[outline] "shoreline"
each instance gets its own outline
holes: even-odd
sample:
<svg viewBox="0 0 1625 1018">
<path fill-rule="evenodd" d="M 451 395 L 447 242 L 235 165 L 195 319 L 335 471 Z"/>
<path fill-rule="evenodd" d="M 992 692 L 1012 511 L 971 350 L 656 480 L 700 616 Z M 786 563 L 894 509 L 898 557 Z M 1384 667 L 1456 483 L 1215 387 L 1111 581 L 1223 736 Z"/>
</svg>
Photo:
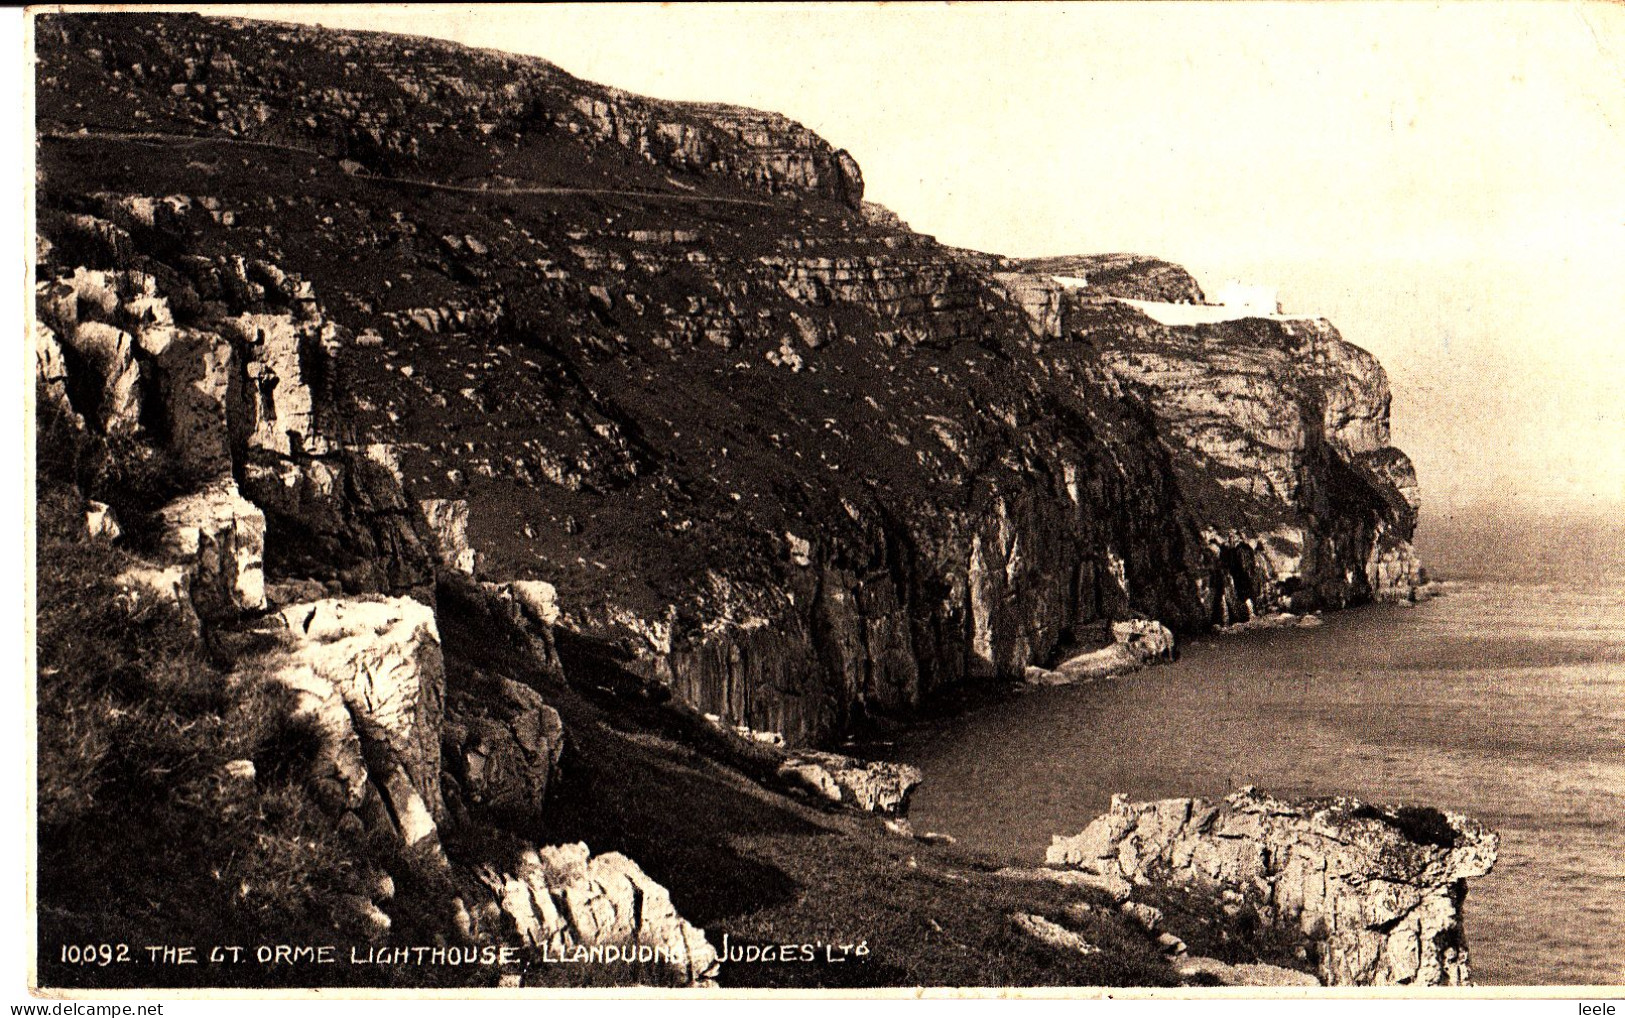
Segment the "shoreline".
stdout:
<svg viewBox="0 0 1625 1018">
<path fill-rule="evenodd" d="M 1226 774 L 1290 795 L 1339 791 L 1376 801 L 1417 803 L 1464 811 L 1503 834 L 1502 868 L 1471 885 L 1468 924 L 1480 976 L 1501 985 L 1607 982 L 1610 947 L 1564 918 L 1595 907 L 1602 922 L 1617 902 L 1617 870 L 1604 849 L 1618 829 L 1615 766 L 1598 771 L 1620 729 L 1610 721 L 1619 659 L 1610 604 L 1617 585 L 1570 581 L 1547 599 L 1543 580 L 1488 582 L 1451 576 L 1441 597 L 1419 616 L 1404 608 L 1328 613 L 1321 637 L 1300 641 L 1272 630 L 1208 634 L 1184 644 L 1186 670 L 1082 697 L 1051 697 L 956 724 L 943 735 L 913 734 L 888 752 L 927 771 L 914 811 L 920 822 L 951 833 L 973 847 L 1030 865 L 1058 827 L 1073 827 L 1105 808 L 1110 791 L 1129 791 L 1139 800 L 1166 795 L 1224 795 Z M 1152 720 L 1180 732 L 1211 732 L 1212 743 L 1160 760 L 1154 754 L 1170 737 L 1137 731 Z M 1066 762 L 1042 774 L 1021 761 L 1046 743 Z M 1114 749 L 1083 752 L 1115 727 L 1133 733 Z M 1480 635 L 1492 640 L 1481 668 L 1465 657 Z M 948 808 L 948 799 L 989 799 L 1002 800 L 982 806 Z M 1045 803 L 1076 807 L 1061 825 Z M 1539 800 L 1556 787 L 1566 791 L 1554 801 Z"/>
<path fill-rule="evenodd" d="M 1127 666 L 1110 673 L 1069 682 L 1047 683 L 1008 679 L 964 679 L 938 690 L 907 717 L 870 718 L 865 728 L 851 733 L 834 744 L 835 748 L 867 759 L 866 747 L 889 746 L 901 737 L 931 729 L 1038 692 L 1088 686 L 1122 680 L 1146 670 L 1179 664 L 1188 646 L 1218 647 L 1230 643 L 1240 646 L 1248 640 L 1285 631 L 1315 629 L 1332 621 L 1342 623 L 1373 611 L 1401 611 L 1450 594 L 1450 587 L 1467 581 L 1439 578 L 1426 584 L 1434 591 L 1417 601 L 1375 599 L 1340 608 L 1297 614 L 1278 612 L 1229 626 L 1211 626 L 1199 633 L 1176 635 L 1171 655 L 1164 659 Z M 1063 659 L 1092 652 L 1073 649 Z M 1302 625 L 1303 618 L 1322 620 L 1312 625 Z M 877 760 L 893 759 L 887 754 L 872 756 Z M 1278 622 L 1282 615 L 1290 615 L 1292 621 Z"/>
</svg>

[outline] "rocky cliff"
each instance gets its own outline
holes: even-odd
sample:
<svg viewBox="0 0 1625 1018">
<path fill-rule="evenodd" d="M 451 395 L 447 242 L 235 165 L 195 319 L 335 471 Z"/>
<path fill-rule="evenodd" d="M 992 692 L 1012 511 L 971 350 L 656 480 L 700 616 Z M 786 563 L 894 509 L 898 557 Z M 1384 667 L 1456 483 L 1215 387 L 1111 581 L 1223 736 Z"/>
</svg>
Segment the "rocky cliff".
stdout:
<svg viewBox="0 0 1625 1018">
<path fill-rule="evenodd" d="M 775 113 L 646 99 L 578 80 L 547 62 L 418 39 L 192 16 L 76 13 L 39 18 L 36 359 L 41 475 L 86 502 L 95 533 L 135 555 L 118 581 L 134 600 L 177 610 L 218 661 L 267 669 L 313 731 L 311 781 L 337 822 L 391 837 L 431 863 L 471 815 L 505 816 L 522 836 L 493 858 L 453 851 L 467 935 L 590 944 L 593 922 L 551 915 L 562 881 L 618 888 L 659 915 L 610 924 L 624 943 L 688 944 L 662 979 L 705 979 L 706 954 L 631 866 L 529 841 L 569 736 L 535 684 L 676 704 L 715 718 L 713 740 L 744 730 L 801 747 L 913 709 L 947 685 L 1094 673 L 1171 654 L 1171 636 L 1283 606 L 1301 611 L 1405 593 L 1414 580 L 1415 475 L 1389 440 L 1382 368 L 1324 323 L 1253 319 L 1191 328 L 1164 327 L 1118 299 L 1200 302 L 1201 289 L 1177 266 L 1128 254 L 1020 261 L 945 247 L 868 202 L 853 158 Z M 765 781 L 786 780 L 830 800 L 899 811 L 918 775 L 758 743 L 746 754 Z M 472 617 L 500 632 L 537 681 L 439 662 L 437 631 Z"/>
<path fill-rule="evenodd" d="M 904 711 L 947 682 L 1009 675 L 1087 647 L 1103 622 L 1139 615 L 1185 630 L 1275 606 L 1332 607 L 1407 588 L 1416 485 L 1405 457 L 1387 446 L 1387 389 L 1379 365 L 1324 324 L 1254 320 L 1188 329 L 1158 326 L 1110 297 L 1199 300 L 1201 291 L 1177 266 L 1127 255 L 1017 262 L 945 248 L 862 205 L 857 166 L 803 128 L 766 113 L 644 100 L 577 81 L 548 63 L 432 42 L 245 22 L 115 15 L 40 22 L 41 284 L 89 314 L 79 331 L 41 306 L 70 363 L 107 390 L 86 407 L 110 428 L 136 428 L 155 388 L 187 393 L 188 406 L 153 427 L 188 459 L 224 462 L 186 436 L 196 414 L 237 420 L 241 490 L 266 512 L 272 575 L 340 581 L 347 590 L 401 590 L 429 575 L 424 502 L 466 501 L 468 550 L 490 580 L 545 579 L 559 588 L 564 621 L 701 709 L 803 741 L 840 731 L 867 714 Z M 97 318 L 114 298 L 91 286 L 146 304 Z M 311 404 L 293 406 L 286 395 L 308 378 Z"/>
<path fill-rule="evenodd" d="M 1370 354 L 1343 341 L 1332 324 L 1321 318 L 1252 317 L 1190 326 L 1162 325 L 1135 306 L 1100 297 L 1094 285 L 1073 286 L 1068 276 L 1049 273 L 1051 259 L 1041 261 L 1044 270 L 1001 274 L 1000 281 L 1022 304 L 1034 328 L 1056 340 L 1068 339 L 1097 345 L 1113 391 L 1152 414 L 1184 499 L 1199 524 L 1212 569 L 1198 581 L 1211 622 L 1228 625 L 1274 608 L 1301 610 L 1410 596 L 1426 578 L 1409 544 L 1421 503 L 1414 470 L 1406 456 L 1389 444 L 1389 387 L 1383 369 Z M 1171 302 L 1165 271 L 1156 267 L 1156 287 L 1125 292 L 1121 276 L 1107 277 L 1112 295 Z M 1095 262 L 1078 258 L 1068 271 L 1084 271 Z"/>
</svg>

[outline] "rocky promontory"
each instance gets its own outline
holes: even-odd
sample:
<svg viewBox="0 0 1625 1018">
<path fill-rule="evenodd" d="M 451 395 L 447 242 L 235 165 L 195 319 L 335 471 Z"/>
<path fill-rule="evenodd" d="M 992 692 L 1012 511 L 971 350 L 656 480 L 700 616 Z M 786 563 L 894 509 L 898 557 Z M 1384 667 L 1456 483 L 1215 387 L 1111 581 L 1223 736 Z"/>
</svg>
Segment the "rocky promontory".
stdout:
<svg viewBox="0 0 1625 1018">
<path fill-rule="evenodd" d="M 1049 865 L 1075 869 L 1119 897 L 1127 899 L 1137 884 L 1190 883 L 1256 902 L 1266 922 L 1298 927 L 1316 949 L 1319 976 L 1326 985 L 1466 985 L 1472 980 L 1461 912 L 1469 878 L 1485 876 L 1496 862 L 1498 837 L 1470 819 L 1425 807 L 1379 807 L 1351 799 L 1282 801 L 1247 787 L 1218 803 L 1194 798 L 1131 803 L 1121 799 L 1077 836 L 1055 838 L 1046 856 Z"/>
</svg>

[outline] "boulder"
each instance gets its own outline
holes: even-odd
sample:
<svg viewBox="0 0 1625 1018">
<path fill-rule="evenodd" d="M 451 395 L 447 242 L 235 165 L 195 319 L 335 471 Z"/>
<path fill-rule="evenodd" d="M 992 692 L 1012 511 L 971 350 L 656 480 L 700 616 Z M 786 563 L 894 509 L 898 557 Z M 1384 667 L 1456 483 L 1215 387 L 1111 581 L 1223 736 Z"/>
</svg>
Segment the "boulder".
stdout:
<svg viewBox="0 0 1625 1018">
<path fill-rule="evenodd" d="M 1127 647 L 1136 659 L 1142 663 L 1166 662 L 1173 659 L 1175 644 L 1173 633 L 1164 625 L 1154 620 L 1136 619 L 1112 623 L 1113 638 L 1117 644 Z"/>
<path fill-rule="evenodd" d="M 1467 879 L 1487 874 L 1495 862 L 1498 838 L 1471 819 L 1426 808 L 1372 806 L 1350 798 L 1285 802 L 1246 788 L 1217 804 L 1198 799 L 1173 799 L 1130 804 L 1122 797 L 1077 836 L 1055 838 L 1046 856 L 1049 865 L 1072 867 L 1105 880 L 1144 884 L 1169 879 L 1255 897 L 1278 922 L 1293 924 L 1320 944 L 1320 978 L 1328 985 L 1468 985 L 1470 970 L 1461 910 Z"/>
<path fill-rule="evenodd" d="M 506 595 L 519 607 L 527 618 L 549 625 L 557 625 L 560 613 L 557 591 L 553 584 L 543 581 L 513 581 L 503 586 Z"/>
<path fill-rule="evenodd" d="M 1086 956 L 1099 953 L 1100 948 L 1090 943 L 1077 933 L 1043 917 L 1029 913 L 1016 913 L 1010 917 L 1017 928 L 1037 941 L 1057 950 Z"/>
<path fill-rule="evenodd" d="M 85 511 L 87 535 L 93 539 L 115 540 L 121 535 L 122 531 L 110 506 L 105 503 L 88 499 Z"/>
<path fill-rule="evenodd" d="M 1153 620 L 1129 620 L 1112 623 L 1113 642 L 1105 647 L 1073 656 L 1052 670 L 1034 667 L 1025 668 L 1024 678 L 1027 683 L 1038 685 L 1064 685 L 1101 679 L 1133 671 L 1150 664 L 1173 660 L 1175 639 L 1171 631 L 1161 623 Z"/>
<path fill-rule="evenodd" d="M 498 678 L 490 688 L 459 699 L 454 719 L 446 723 L 441 747 L 448 771 L 454 775 L 469 803 L 500 810 L 539 814 L 558 765 L 565 739 L 561 718 L 534 689 L 505 678 Z"/>
<path fill-rule="evenodd" d="M 224 479 L 168 504 L 157 514 L 162 530 L 160 554 L 166 563 L 181 566 L 190 574 L 189 595 L 199 617 L 205 621 L 223 621 L 264 609 L 266 604 L 263 570 L 265 519 L 259 508 L 241 496 L 234 482 Z"/>
<path fill-rule="evenodd" d="M 620 985 L 713 986 L 719 958 L 703 931 L 684 920 L 674 908 L 668 890 L 647 876 L 635 862 L 618 852 L 593 856 L 583 843 L 522 850 L 510 864 L 482 866 L 476 874 L 491 896 L 473 911 L 483 930 L 559 959 L 597 950 L 605 963 L 597 967 L 605 971 L 605 981 Z"/>
<path fill-rule="evenodd" d="M 779 768 L 779 777 L 790 785 L 806 789 L 830 801 L 848 804 L 867 811 L 897 815 L 906 814 L 908 798 L 923 776 L 919 769 L 910 765 L 884 761 L 865 761 L 835 753 L 811 751 L 798 751 L 789 755 Z"/>
<path fill-rule="evenodd" d="M 440 781 L 440 741 L 444 696 L 444 670 L 435 616 L 430 608 L 408 598 L 369 600 L 332 598 L 286 607 L 271 617 L 270 626 L 285 638 L 285 658 L 276 680 L 300 694 L 300 710 L 315 720 L 322 736 L 316 777 L 336 780 L 348 809 L 364 805 L 368 780 L 377 789 L 399 834 L 409 846 L 424 843 L 437 834 L 437 819 L 443 809 Z"/>
</svg>

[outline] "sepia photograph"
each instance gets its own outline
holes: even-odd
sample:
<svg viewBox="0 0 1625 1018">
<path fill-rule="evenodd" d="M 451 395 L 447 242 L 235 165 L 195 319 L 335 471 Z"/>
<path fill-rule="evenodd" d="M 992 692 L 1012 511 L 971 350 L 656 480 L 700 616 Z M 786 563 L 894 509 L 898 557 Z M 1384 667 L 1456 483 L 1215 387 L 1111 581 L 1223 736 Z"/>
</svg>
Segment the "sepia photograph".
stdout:
<svg viewBox="0 0 1625 1018">
<path fill-rule="evenodd" d="M 26 12 L 24 222 L 25 654 L 28 993 L 491 996 L 1121 995 L 1177 999 L 1625 995 L 1625 6 L 1607 3 L 921 3 L 41 6 Z"/>
</svg>

